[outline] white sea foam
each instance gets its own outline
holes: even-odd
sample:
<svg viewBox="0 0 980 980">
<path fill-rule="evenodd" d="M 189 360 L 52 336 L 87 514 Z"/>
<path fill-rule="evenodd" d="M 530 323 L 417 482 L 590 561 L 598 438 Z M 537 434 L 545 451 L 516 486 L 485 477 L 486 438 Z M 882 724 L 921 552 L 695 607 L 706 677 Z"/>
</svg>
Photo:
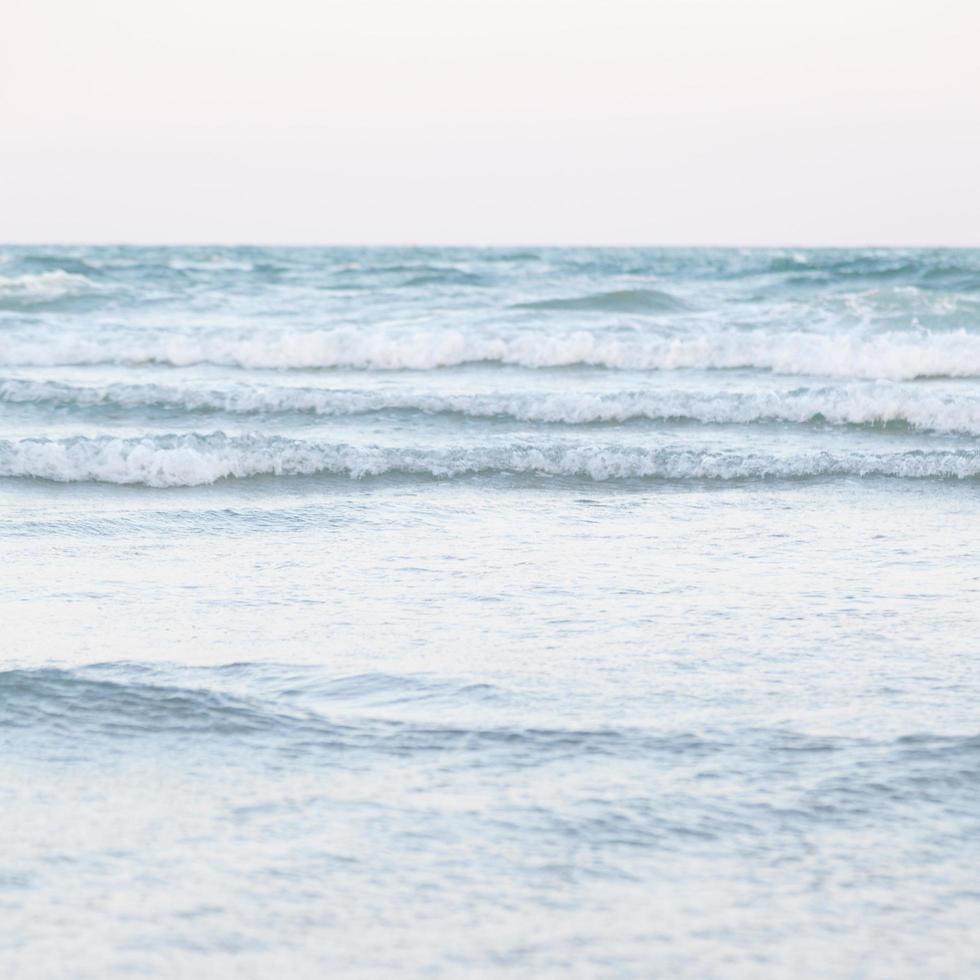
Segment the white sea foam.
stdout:
<svg viewBox="0 0 980 980">
<path fill-rule="evenodd" d="M 509 418 L 521 422 L 577 424 L 625 422 L 640 419 L 655 421 L 680 420 L 719 424 L 750 424 L 759 422 L 824 423 L 836 425 L 882 426 L 896 422 L 926 431 L 980 435 L 980 396 L 931 390 L 906 384 L 864 383 L 780 390 L 710 392 L 662 389 L 599 393 L 583 391 L 458 395 L 406 390 L 374 391 L 238 384 L 221 388 L 156 384 L 113 384 L 90 386 L 19 379 L 0 380 L 0 402 L 91 407 L 104 406 L 138 411 L 156 408 L 193 413 L 219 412 L 236 414 L 301 413 L 323 416 L 340 416 L 389 411 L 413 411 L 430 415 L 455 414 L 478 418 Z"/>
<path fill-rule="evenodd" d="M 229 437 L 217 432 L 209 435 L 162 436 L 126 439 L 112 438 L 32 439 L 0 441 L 0 477 L 30 477 L 62 482 L 94 482 L 169 487 L 204 485 L 226 478 L 334 474 L 356 478 L 393 474 L 449 478 L 480 473 L 508 473 L 604 480 L 648 478 L 673 480 L 794 479 L 833 476 L 916 478 L 973 478 L 980 475 L 980 451 L 910 452 L 906 453 L 818 452 L 775 455 L 762 453 L 708 452 L 679 448 L 609 447 L 560 444 L 494 446 L 445 449 L 365 447 L 260 436 Z"/>
<path fill-rule="evenodd" d="M 251 369 L 297 369 L 342 368 L 394 370 L 427 370 L 482 362 L 541 368 L 583 365 L 622 370 L 653 370 L 753 368 L 785 374 L 896 380 L 929 377 L 980 377 L 980 335 L 961 330 L 948 332 L 908 331 L 867 335 L 725 330 L 681 336 L 640 333 L 608 333 L 581 331 L 553 334 L 535 331 L 505 335 L 465 334 L 454 329 L 406 332 L 338 329 L 300 332 L 181 336 L 114 332 L 81 336 L 33 336 L 12 333 L 0 338 L 0 364 L 21 365 L 157 363 L 174 366 L 209 364 Z"/>
<path fill-rule="evenodd" d="M 54 299 L 67 295 L 90 290 L 95 286 L 86 276 L 57 269 L 38 273 L 10 276 L 0 276 L 0 299 L 5 297 L 23 300 L 40 301 Z"/>
</svg>

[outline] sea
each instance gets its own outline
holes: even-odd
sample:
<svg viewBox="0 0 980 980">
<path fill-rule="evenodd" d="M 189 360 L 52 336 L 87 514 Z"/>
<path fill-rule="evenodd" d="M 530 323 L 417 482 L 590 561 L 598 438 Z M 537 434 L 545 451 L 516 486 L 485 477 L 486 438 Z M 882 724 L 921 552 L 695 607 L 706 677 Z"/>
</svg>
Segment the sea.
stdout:
<svg viewBox="0 0 980 980">
<path fill-rule="evenodd" d="M 30 980 L 145 978 L 937 978 L 980 975 L 980 251 L 922 249 L 385 248 L 0 246 L 0 976 Z"/>
</svg>

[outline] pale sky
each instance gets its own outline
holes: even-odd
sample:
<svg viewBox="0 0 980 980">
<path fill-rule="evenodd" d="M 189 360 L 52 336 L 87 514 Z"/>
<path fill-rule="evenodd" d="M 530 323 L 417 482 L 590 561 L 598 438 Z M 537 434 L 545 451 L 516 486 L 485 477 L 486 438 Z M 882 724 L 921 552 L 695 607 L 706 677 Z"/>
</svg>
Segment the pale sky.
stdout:
<svg viewBox="0 0 980 980">
<path fill-rule="evenodd" d="M 980 244 L 980 0 L 274 0 L 0 0 L 0 242 L 792 244 Z"/>
</svg>

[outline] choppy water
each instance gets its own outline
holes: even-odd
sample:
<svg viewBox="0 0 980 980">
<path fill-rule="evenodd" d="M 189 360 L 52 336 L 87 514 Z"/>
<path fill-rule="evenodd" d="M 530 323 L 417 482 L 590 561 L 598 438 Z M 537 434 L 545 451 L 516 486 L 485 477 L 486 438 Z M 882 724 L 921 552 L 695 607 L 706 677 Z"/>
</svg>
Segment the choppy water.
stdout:
<svg viewBox="0 0 980 980">
<path fill-rule="evenodd" d="M 962 977 L 980 971 L 980 564 L 980 251 L 4 248 L 0 252 L 0 624 L 0 973 L 20 977 L 512 976 L 517 977 Z"/>
</svg>

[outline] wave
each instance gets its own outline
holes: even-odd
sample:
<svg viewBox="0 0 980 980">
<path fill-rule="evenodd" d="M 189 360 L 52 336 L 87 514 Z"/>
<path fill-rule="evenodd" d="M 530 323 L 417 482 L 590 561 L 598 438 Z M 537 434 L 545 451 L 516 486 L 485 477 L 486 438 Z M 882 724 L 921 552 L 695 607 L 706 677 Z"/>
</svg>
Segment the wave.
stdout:
<svg viewBox="0 0 980 980">
<path fill-rule="evenodd" d="M 88 277 L 94 274 L 99 275 L 99 263 L 73 255 L 26 254 L 18 257 L 17 261 L 20 266 L 32 270 L 49 270 L 57 272 L 63 272 Z"/>
<path fill-rule="evenodd" d="M 778 274 L 787 273 L 791 275 L 786 281 L 804 285 L 849 283 L 857 280 L 873 283 L 902 282 L 928 288 L 955 288 L 968 291 L 980 290 L 980 261 L 971 261 L 966 255 L 932 254 L 913 254 L 903 251 L 842 255 L 838 252 L 823 253 L 819 252 L 800 252 L 771 259 L 766 271 Z"/>
<path fill-rule="evenodd" d="M 7 710 L 5 724 L 20 727 L 43 725 L 63 726 L 73 733 L 102 729 L 104 733 L 124 737 L 132 734 L 171 731 L 187 734 L 195 733 L 238 734 L 267 729 L 277 721 L 302 721 L 286 711 L 273 715 L 246 699 L 211 691 L 82 676 L 71 671 L 50 669 L 15 669 L 0 672 L 0 688 Z"/>
<path fill-rule="evenodd" d="M 85 275 L 60 269 L 54 269 L 47 271 L 10 276 L 0 276 L 0 303 L 13 301 L 18 304 L 28 304 L 41 303 L 92 290 L 97 285 Z"/>
<path fill-rule="evenodd" d="M 571 727 L 559 725 L 474 724 L 473 708 L 504 692 L 490 685 L 441 680 L 422 676 L 379 674 L 334 678 L 298 677 L 296 668 L 243 664 L 199 670 L 196 677 L 187 677 L 187 671 L 164 671 L 143 665 L 122 663 L 69 670 L 57 668 L 20 668 L 0 671 L 0 695 L 5 707 L 0 729 L 51 730 L 78 740 L 81 735 L 116 740 L 162 736 L 254 739 L 258 750 L 286 747 L 290 754 L 364 749 L 399 755 L 415 751 L 459 751 L 482 754 L 497 747 L 506 753 L 505 765 L 512 766 L 514 749 L 524 747 L 546 755 L 588 752 L 605 755 L 711 750 L 712 742 L 686 732 L 660 735 L 632 729 Z M 429 701 L 427 713 L 403 712 L 407 702 Z M 223 690 L 229 679 L 244 681 L 247 692 Z M 282 687 L 278 677 L 292 675 L 300 687 Z M 465 721 L 454 723 L 452 714 L 461 714 Z M 340 708 L 342 720 L 331 717 Z"/>
<path fill-rule="evenodd" d="M 114 332 L 84 336 L 27 336 L 11 333 L 0 336 L 0 365 L 38 365 L 156 364 L 176 367 L 205 364 L 252 369 L 324 369 L 427 370 L 481 363 L 510 365 L 533 369 L 588 366 L 617 370 L 758 369 L 781 374 L 899 380 L 942 377 L 980 377 L 980 334 L 957 331 L 890 332 L 868 335 L 729 330 L 681 336 L 579 331 L 561 334 L 526 332 L 504 336 L 468 335 L 454 329 L 411 332 L 366 332 L 346 329 L 301 332 L 258 332 L 242 335 L 169 336 Z"/>
<path fill-rule="evenodd" d="M 179 257 L 170 259 L 164 264 L 168 268 L 178 271 L 252 272 L 255 268 L 254 263 L 244 260 L 234 259 L 224 256 L 212 256 L 207 258 L 197 259 Z"/>
<path fill-rule="evenodd" d="M 757 727 L 737 732 L 719 730 L 697 733 L 684 729 L 660 730 L 648 727 L 567 724 L 562 718 L 544 717 L 518 725 L 490 709 L 514 705 L 515 693 L 505 688 L 460 677 L 385 673 L 334 676 L 320 669 L 271 663 L 249 662 L 194 668 L 165 664 L 117 661 L 68 669 L 57 667 L 17 667 L 0 670 L 0 730 L 17 738 L 51 732 L 85 747 L 93 737 L 115 741 L 173 736 L 183 741 L 189 736 L 251 742 L 258 751 L 286 749 L 295 760 L 296 753 L 367 751 L 402 755 L 410 752 L 455 751 L 478 753 L 484 763 L 495 748 L 504 751 L 503 764 L 512 771 L 515 750 L 529 750 L 542 761 L 557 755 L 581 759 L 582 751 L 601 756 L 705 756 L 744 750 L 797 763 L 806 756 L 856 751 L 861 786 L 866 788 L 868 755 L 886 764 L 871 792 L 880 793 L 885 782 L 936 778 L 948 788 L 948 773 L 936 772 L 936 764 L 952 760 L 974 764 L 980 752 L 980 738 L 975 734 L 913 734 L 876 740 L 853 736 L 809 734 L 782 728 Z"/>
<path fill-rule="evenodd" d="M 58 382 L 0 379 L 0 403 L 68 407 L 247 415 L 300 414 L 333 417 L 400 411 L 422 414 L 576 425 L 627 422 L 637 420 L 715 424 L 785 423 L 908 428 L 939 433 L 980 435 L 980 396 L 938 393 L 887 383 L 873 383 L 776 391 L 744 392 L 730 391 L 640 390 L 609 393 L 569 392 L 504 393 L 465 395 L 439 394 L 416 391 L 373 391 L 242 385 L 223 388 L 202 388 L 150 383 L 83 386 Z"/>
<path fill-rule="evenodd" d="M 672 295 L 662 291 L 650 289 L 630 289 L 597 293 L 580 297 L 551 299 L 517 304 L 515 308 L 534 310 L 601 312 L 644 314 L 680 311 L 686 309 L 686 305 Z"/>
<path fill-rule="evenodd" d="M 454 269 L 447 269 L 416 275 L 408 279 L 403 285 L 409 287 L 451 285 L 467 286 L 472 285 L 485 285 L 488 281 L 486 276 Z"/>
<path fill-rule="evenodd" d="M 89 482 L 156 487 L 200 486 L 229 478 L 335 475 L 358 479 L 388 475 L 445 479 L 480 474 L 519 474 L 543 477 L 567 477 L 601 481 L 626 479 L 691 480 L 789 480 L 839 476 L 927 479 L 972 479 L 980 475 L 980 450 L 916 451 L 903 453 L 817 452 L 777 455 L 755 452 L 708 451 L 669 447 L 660 448 L 524 443 L 502 446 L 439 449 L 360 446 L 254 435 L 230 437 L 219 432 L 134 438 L 89 438 L 0 440 L 0 478 L 35 478 L 66 483 Z"/>
</svg>

